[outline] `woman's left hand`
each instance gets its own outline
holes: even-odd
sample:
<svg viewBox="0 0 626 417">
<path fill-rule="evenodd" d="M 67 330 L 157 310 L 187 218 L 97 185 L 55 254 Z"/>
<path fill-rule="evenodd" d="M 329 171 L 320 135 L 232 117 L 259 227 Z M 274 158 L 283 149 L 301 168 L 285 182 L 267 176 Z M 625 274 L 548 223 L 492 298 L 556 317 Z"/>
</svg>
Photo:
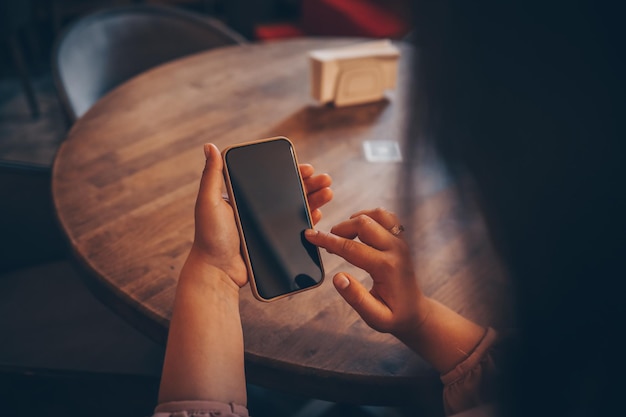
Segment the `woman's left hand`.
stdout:
<svg viewBox="0 0 626 417">
<path fill-rule="evenodd" d="M 224 198 L 222 193 L 223 185 L 223 162 L 220 152 L 214 144 L 204 144 L 204 150 L 206 161 L 195 205 L 195 230 L 194 241 L 186 264 L 201 267 L 207 266 L 221 269 L 240 288 L 248 282 L 246 267 L 241 256 L 239 236 L 232 207 Z"/>
<path fill-rule="evenodd" d="M 196 265 L 207 265 L 218 268 L 225 272 L 237 286 L 241 287 L 248 282 L 247 271 L 240 250 L 240 241 L 232 206 L 223 197 L 223 160 L 217 147 L 212 144 L 206 144 L 204 148 L 206 161 L 195 206 L 195 237 L 188 261 Z M 329 187 L 332 181 L 329 175 L 325 174 L 314 175 L 314 167 L 308 164 L 300 164 L 299 168 L 302 176 L 314 225 L 323 217 L 320 208 L 332 199 L 332 191 Z"/>
</svg>

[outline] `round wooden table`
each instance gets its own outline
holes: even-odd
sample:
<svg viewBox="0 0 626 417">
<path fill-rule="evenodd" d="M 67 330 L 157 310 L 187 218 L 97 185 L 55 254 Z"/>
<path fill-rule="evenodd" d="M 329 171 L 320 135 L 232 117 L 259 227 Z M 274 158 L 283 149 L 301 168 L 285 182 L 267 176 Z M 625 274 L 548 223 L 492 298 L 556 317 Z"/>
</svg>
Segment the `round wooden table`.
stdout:
<svg viewBox="0 0 626 417">
<path fill-rule="evenodd" d="M 213 141 L 220 149 L 230 144 L 284 134 L 294 142 L 300 161 L 312 163 L 318 172 L 328 172 L 333 178 L 334 200 L 323 208 L 324 218 L 317 227 L 327 229 L 360 209 L 381 206 L 399 212 L 409 197 L 398 184 L 406 164 L 395 162 L 367 162 L 363 152 L 363 141 L 388 140 L 403 144 L 403 133 L 409 118 L 407 103 L 412 51 L 408 45 L 397 43 L 401 50 L 397 87 L 381 102 L 342 108 L 318 105 L 310 96 L 308 51 L 352 43 L 358 40 L 314 38 L 223 48 L 181 59 L 145 72 L 108 94 L 75 124 L 56 156 L 53 174 L 53 194 L 58 216 L 80 265 L 87 271 L 87 282 L 105 303 L 155 340 L 165 343 L 179 271 L 192 244 L 194 203 L 204 162 L 202 144 Z M 336 292 L 331 282 L 333 274 L 344 269 L 368 283 L 369 275 L 324 252 L 322 256 L 328 277 L 321 287 L 270 304 L 254 300 L 248 287 L 241 290 L 241 309 L 245 341 L 246 370 L 250 382 L 332 401 L 367 404 L 429 404 L 441 408 L 441 386 L 437 374 L 423 360 L 391 336 L 370 330 Z M 454 189 L 433 163 L 425 162 L 417 173 L 415 205 L 405 236 L 412 240 L 420 281 L 426 293 L 484 325 L 503 325 L 510 320 L 506 278 L 493 256 L 479 217 L 455 196 Z"/>
</svg>

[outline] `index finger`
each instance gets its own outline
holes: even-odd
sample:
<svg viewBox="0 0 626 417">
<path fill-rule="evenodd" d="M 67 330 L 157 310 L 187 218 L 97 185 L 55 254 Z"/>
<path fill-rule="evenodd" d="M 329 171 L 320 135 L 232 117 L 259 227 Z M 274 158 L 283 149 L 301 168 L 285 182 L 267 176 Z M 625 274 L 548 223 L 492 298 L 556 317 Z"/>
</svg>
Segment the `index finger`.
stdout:
<svg viewBox="0 0 626 417">
<path fill-rule="evenodd" d="M 381 256 L 381 252 L 365 244 L 330 233 L 312 229 L 307 229 L 304 234 L 309 242 L 325 249 L 330 253 L 336 254 L 352 264 L 360 268 L 369 272 L 380 262 L 376 261 L 377 257 Z"/>
<path fill-rule="evenodd" d="M 358 237 L 362 242 L 379 250 L 386 250 L 392 248 L 394 236 L 386 229 L 375 220 L 368 216 L 363 214 L 342 222 L 336 225 L 331 229 L 331 233 L 338 235 L 345 238 L 352 239 Z"/>
</svg>

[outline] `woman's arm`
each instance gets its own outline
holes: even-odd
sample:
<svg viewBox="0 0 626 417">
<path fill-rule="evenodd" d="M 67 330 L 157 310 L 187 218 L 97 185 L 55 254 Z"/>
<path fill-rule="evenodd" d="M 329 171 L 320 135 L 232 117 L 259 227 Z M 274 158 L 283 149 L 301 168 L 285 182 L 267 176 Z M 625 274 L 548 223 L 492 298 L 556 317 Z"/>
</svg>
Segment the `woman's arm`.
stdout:
<svg viewBox="0 0 626 417">
<path fill-rule="evenodd" d="M 239 287 L 221 270 L 206 264 L 190 255 L 181 272 L 171 322 L 159 396 L 159 403 L 186 400 L 209 400 L 246 405 L 246 392 L 243 353 L 243 338 L 239 313 Z"/>
<path fill-rule="evenodd" d="M 239 312 L 239 287 L 221 270 L 196 260 L 192 252 L 181 272 L 171 321 L 159 395 L 159 403 L 188 400 L 207 400 L 246 405 L 246 391 L 243 352 L 243 338 Z"/>
<path fill-rule="evenodd" d="M 242 330 L 239 311 L 239 289 L 248 282 L 247 272 L 240 251 L 239 237 L 232 208 L 222 197 L 223 181 L 223 162 L 218 149 L 213 145 L 207 144 L 204 148 L 206 162 L 195 207 L 195 234 L 192 248 L 180 273 L 170 326 L 159 394 L 159 404 L 171 403 L 165 408 L 177 408 L 172 403 L 182 401 L 209 401 L 217 403 L 235 403 L 243 407 L 246 403 L 246 387 L 244 369 L 244 351 Z M 302 164 L 300 168 L 315 223 L 322 217 L 319 208 L 332 199 L 331 178 L 325 174 L 314 175 L 313 166 Z"/>
<path fill-rule="evenodd" d="M 247 283 L 247 272 L 240 254 L 238 235 L 231 206 L 222 198 L 222 160 L 218 149 L 212 145 L 205 145 L 206 162 L 195 207 L 195 230 L 194 243 L 180 274 L 170 326 L 159 394 L 159 403 L 188 400 L 205 400 L 246 405 L 246 391 L 243 354 L 243 338 L 239 312 L 239 288 Z"/>
</svg>

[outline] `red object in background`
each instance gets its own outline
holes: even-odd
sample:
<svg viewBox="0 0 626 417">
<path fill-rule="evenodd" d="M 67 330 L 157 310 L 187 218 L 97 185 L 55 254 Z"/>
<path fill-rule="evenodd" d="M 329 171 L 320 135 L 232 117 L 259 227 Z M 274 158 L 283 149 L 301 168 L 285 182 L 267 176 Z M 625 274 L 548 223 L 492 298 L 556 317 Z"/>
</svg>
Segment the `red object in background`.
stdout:
<svg viewBox="0 0 626 417">
<path fill-rule="evenodd" d="M 314 35 L 343 36 L 358 36 L 384 38 L 399 38 L 407 34 L 409 30 L 408 23 L 377 3 L 369 0 L 302 0 L 302 26 L 305 32 Z"/>
<path fill-rule="evenodd" d="M 269 40 L 298 37 L 307 35 L 297 24 L 285 22 L 287 23 L 279 23 L 259 25 L 255 28 L 255 37 L 259 40 Z"/>
<path fill-rule="evenodd" d="M 257 39 L 266 40 L 307 35 L 332 36 L 356 36 L 376 38 L 388 38 L 397 39 L 406 35 L 410 29 L 408 22 L 387 9 L 377 2 L 370 0 L 302 0 L 301 11 L 300 23 L 287 23 L 260 25 L 255 30 Z"/>
</svg>

